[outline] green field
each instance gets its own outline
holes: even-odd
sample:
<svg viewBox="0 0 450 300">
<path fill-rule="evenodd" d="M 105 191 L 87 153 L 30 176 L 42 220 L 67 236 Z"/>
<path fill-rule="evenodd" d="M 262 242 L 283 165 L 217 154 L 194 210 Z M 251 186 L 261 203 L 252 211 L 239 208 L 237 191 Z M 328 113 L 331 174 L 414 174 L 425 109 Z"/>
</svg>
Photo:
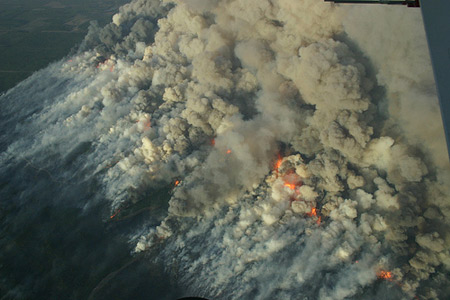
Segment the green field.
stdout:
<svg viewBox="0 0 450 300">
<path fill-rule="evenodd" d="M 62 58 L 75 46 L 81 42 L 86 33 L 91 20 L 97 20 L 101 26 L 109 22 L 112 16 L 118 9 L 123 4 L 132 0 L 61 0 L 57 1 L 45 0 L 0 0 L 0 93 L 12 87 L 36 71 L 46 66 L 51 62 Z"/>
</svg>

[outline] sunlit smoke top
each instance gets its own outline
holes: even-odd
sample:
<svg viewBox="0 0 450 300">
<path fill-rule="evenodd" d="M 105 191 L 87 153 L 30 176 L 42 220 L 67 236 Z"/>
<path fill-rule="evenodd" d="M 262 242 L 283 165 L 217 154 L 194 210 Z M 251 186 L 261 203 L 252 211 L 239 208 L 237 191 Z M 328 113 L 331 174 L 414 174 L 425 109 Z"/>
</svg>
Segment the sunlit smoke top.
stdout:
<svg viewBox="0 0 450 300">
<path fill-rule="evenodd" d="M 411 27 L 421 26 L 420 13 L 402 8 L 345 8 L 315 0 L 156 1 L 136 0 L 122 7 L 107 27 L 92 26 L 77 55 L 53 65 L 7 93 L 5 98 L 30 88 L 34 79 L 43 88 L 32 97 L 47 99 L 40 115 L 31 115 L 35 140 L 17 139 L 1 157 L 3 162 L 19 154 L 37 164 L 45 164 L 36 156 L 50 148 L 56 153 L 80 153 L 79 168 L 89 170 L 99 179 L 111 207 L 110 220 L 118 220 L 125 207 L 140 201 L 147 190 L 156 191 L 170 187 L 168 209 L 160 226 L 142 229 L 130 238 L 137 253 L 160 247 L 155 260 L 162 261 L 188 292 L 216 299 L 296 299 L 299 295 L 313 299 L 438 299 L 450 295 L 446 289 L 450 260 L 448 226 L 449 172 L 441 123 L 432 123 L 440 119 L 423 29 L 410 36 Z M 418 126 L 407 113 L 415 107 L 420 107 L 418 119 L 429 118 L 430 126 Z M 395 23 L 396 30 L 385 30 L 385 23 Z M 57 92 L 59 82 L 65 89 Z"/>
</svg>

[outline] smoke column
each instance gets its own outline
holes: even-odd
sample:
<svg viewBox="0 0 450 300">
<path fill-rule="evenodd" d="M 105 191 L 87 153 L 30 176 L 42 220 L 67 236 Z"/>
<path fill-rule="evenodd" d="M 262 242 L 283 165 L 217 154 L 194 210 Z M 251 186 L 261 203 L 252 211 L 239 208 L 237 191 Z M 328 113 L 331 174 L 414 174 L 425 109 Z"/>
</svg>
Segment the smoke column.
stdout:
<svg viewBox="0 0 450 300">
<path fill-rule="evenodd" d="M 78 201 L 84 212 L 103 202 L 109 206 L 110 219 L 123 218 L 125 209 L 158 200 L 166 209 L 155 212 L 151 220 L 128 230 L 127 236 L 136 256 L 144 254 L 147 260 L 163 265 L 167 273 L 181 288 L 185 296 L 201 296 L 213 299 L 444 299 L 449 296 L 450 239 L 449 232 L 449 166 L 429 56 L 419 9 L 339 6 L 315 0 L 156 1 L 136 0 L 122 7 L 105 28 L 92 25 L 77 54 L 46 67 L 0 97 L 3 110 L 0 164 L 3 173 L 24 164 L 47 173 L 50 182 L 87 188 L 95 182 L 94 197 Z M 171 193 L 163 198 L 156 196 L 169 188 Z"/>
</svg>

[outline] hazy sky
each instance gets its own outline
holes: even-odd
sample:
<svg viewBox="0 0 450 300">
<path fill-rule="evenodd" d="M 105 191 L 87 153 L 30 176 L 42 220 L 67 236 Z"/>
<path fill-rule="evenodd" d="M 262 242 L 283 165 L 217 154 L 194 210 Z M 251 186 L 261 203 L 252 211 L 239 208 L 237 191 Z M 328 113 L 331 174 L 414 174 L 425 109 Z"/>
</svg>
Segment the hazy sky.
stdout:
<svg viewBox="0 0 450 300">
<path fill-rule="evenodd" d="M 422 11 L 427 37 L 429 43 L 431 56 L 433 63 L 434 72 L 441 103 L 441 107 L 447 138 L 447 145 L 450 145 L 449 141 L 450 119 L 450 33 L 450 1 L 446 0 L 430 0 L 426 1 L 421 1 Z"/>
</svg>

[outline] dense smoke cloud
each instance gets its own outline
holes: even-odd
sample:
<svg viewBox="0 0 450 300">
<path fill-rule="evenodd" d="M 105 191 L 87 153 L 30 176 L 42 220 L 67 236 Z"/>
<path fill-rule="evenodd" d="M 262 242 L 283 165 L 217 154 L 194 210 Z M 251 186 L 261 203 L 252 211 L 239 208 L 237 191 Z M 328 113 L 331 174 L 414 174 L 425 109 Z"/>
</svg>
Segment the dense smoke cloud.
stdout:
<svg viewBox="0 0 450 300">
<path fill-rule="evenodd" d="M 116 212 L 148 188 L 156 190 L 181 180 L 173 190 L 165 219 L 160 226 L 148 228 L 132 237 L 137 252 L 159 247 L 160 252 L 154 259 L 163 262 L 189 293 L 217 299 L 385 299 L 442 299 L 449 295 L 447 274 L 450 266 L 448 226 L 450 192 L 446 184 L 449 177 L 441 125 L 417 126 L 412 123 L 410 100 L 422 104 L 428 120 L 438 120 L 439 116 L 423 30 L 416 30 L 416 36 L 402 36 L 402 32 L 421 26 L 421 16 L 411 10 L 375 9 L 376 15 L 387 13 L 380 18 L 358 18 L 373 13 L 372 8 L 342 8 L 315 0 L 156 1 L 136 0 L 121 8 L 105 28 L 92 27 L 78 54 L 35 75 L 4 96 L 8 98 L 21 91 L 40 89 L 31 86 L 35 81 L 43 87 L 31 96 L 43 103 L 39 115 L 31 110 L 27 119 L 34 124 L 34 141 L 18 138 L 1 156 L 2 164 L 17 158 L 17 153 L 43 168 L 46 163 L 37 156 L 49 150 L 71 160 L 70 154 L 83 158 L 76 162 L 82 170 L 95 167 L 94 175 L 101 180 L 106 198 L 111 201 L 111 212 Z M 441 137 L 442 143 L 417 145 L 424 135 Z M 400 33 L 380 27 L 388 19 Z M 56 96 L 52 78 L 65 86 Z"/>
<path fill-rule="evenodd" d="M 386 126 L 389 133 L 399 139 L 403 139 L 417 147 L 421 147 L 432 155 L 436 165 L 448 167 L 448 154 L 444 151 L 446 150 L 444 133 L 441 118 L 436 118 L 439 114 L 439 105 L 437 100 L 435 84 L 433 79 L 430 59 L 423 24 L 420 20 L 420 9 L 405 10 L 400 7 L 390 7 L 376 6 L 369 10 L 355 6 L 347 10 L 344 22 L 346 31 L 357 43 L 360 48 L 370 58 L 376 69 L 378 83 L 386 87 L 386 98 L 381 101 L 380 106 L 389 111 L 390 120 Z M 385 33 L 394 30 L 395 35 Z M 383 22 L 375 21 L 382 18 Z M 400 132 L 396 127 L 401 126 Z M 360 26 L 354 26 L 355 22 Z"/>
</svg>

